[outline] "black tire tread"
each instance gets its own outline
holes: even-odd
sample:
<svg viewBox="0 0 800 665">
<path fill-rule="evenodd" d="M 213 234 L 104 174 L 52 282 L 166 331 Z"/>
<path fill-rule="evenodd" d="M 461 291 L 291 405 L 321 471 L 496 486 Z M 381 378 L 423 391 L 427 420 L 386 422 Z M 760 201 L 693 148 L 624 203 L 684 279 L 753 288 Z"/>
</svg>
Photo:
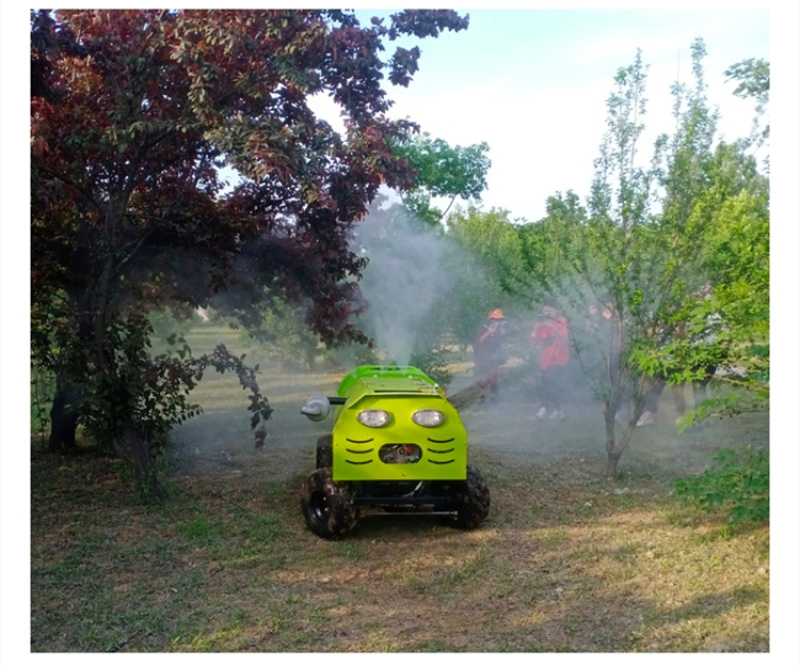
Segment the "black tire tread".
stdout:
<svg viewBox="0 0 800 665">
<path fill-rule="evenodd" d="M 350 533 L 358 521 L 358 512 L 354 504 L 352 495 L 347 484 L 335 482 L 332 478 L 332 472 L 330 467 L 315 470 L 306 480 L 303 487 L 301 506 L 307 525 L 312 532 L 319 536 L 327 539 L 336 540 Z M 322 498 L 327 501 L 327 513 L 323 515 L 315 507 Z"/>
<path fill-rule="evenodd" d="M 488 485 L 478 470 L 467 464 L 467 479 L 460 483 L 455 493 L 454 499 L 455 509 L 457 513 L 455 521 L 457 527 L 464 529 L 476 529 L 488 516 L 491 502 Z"/>
</svg>

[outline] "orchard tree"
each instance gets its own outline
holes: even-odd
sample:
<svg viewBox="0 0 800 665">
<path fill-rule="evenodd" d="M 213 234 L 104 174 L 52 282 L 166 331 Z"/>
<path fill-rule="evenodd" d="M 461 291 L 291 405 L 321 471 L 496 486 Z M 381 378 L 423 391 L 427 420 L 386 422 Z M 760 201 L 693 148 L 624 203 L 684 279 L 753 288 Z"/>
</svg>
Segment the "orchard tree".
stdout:
<svg viewBox="0 0 800 665">
<path fill-rule="evenodd" d="M 703 150 L 688 159 L 686 147 L 679 151 L 664 181 L 669 197 L 665 214 L 685 218 L 681 227 L 698 240 L 690 252 L 692 260 L 683 262 L 682 283 L 688 287 L 675 305 L 672 323 L 680 326 L 683 334 L 671 337 L 659 350 L 658 361 L 675 382 L 701 380 L 706 367 L 720 368 L 713 381 L 738 388 L 722 391 L 704 402 L 681 423 L 681 428 L 711 415 L 731 415 L 745 411 L 768 409 L 769 396 L 769 180 L 759 172 L 756 153 L 769 137 L 769 126 L 760 130 L 760 120 L 768 105 L 769 65 L 764 61 L 750 59 L 732 66 L 725 74 L 741 81 L 734 94 L 757 97 L 757 113 L 750 136 L 731 143 L 720 143 L 713 149 L 711 136 L 695 135 Z"/>
<path fill-rule="evenodd" d="M 748 154 L 749 140 L 717 146 L 711 167 L 709 185 L 698 199 L 696 207 L 709 217 L 699 271 L 707 280 L 702 298 L 686 299 L 678 315 L 685 323 L 687 336 L 666 346 L 663 351 L 677 367 L 676 377 L 688 381 L 697 381 L 704 366 L 717 366 L 723 369 L 714 377 L 716 382 L 736 389 L 719 391 L 701 404 L 682 421 L 681 428 L 713 415 L 733 415 L 746 411 L 764 411 L 769 409 L 770 230 L 769 225 L 769 180 L 758 171 L 755 156 Z"/>
<path fill-rule="evenodd" d="M 413 188 L 402 196 L 402 205 L 421 221 L 436 226 L 445 219 L 453 204 L 458 199 L 478 204 L 487 185 L 485 178 L 492 163 L 486 154 L 490 149 L 486 142 L 465 147 L 459 146 L 452 147 L 441 138 L 433 139 L 427 132 L 417 135 L 407 135 L 392 144 L 393 155 L 407 161 L 414 171 Z M 443 212 L 432 205 L 432 198 L 450 198 Z"/>
<path fill-rule="evenodd" d="M 662 135 L 657 141 L 650 169 L 633 168 L 644 109 L 644 83 L 639 55 L 634 64 L 625 95 L 610 99 L 611 139 L 615 146 L 616 165 L 608 170 L 607 151 L 602 150 L 591 209 L 604 231 L 598 235 L 603 252 L 601 276 L 611 295 L 620 353 L 613 358 L 619 366 L 603 378 L 610 377 L 604 397 L 608 477 L 616 478 L 619 459 L 630 444 L 637 421 L 644 410 L 646 398 L 657 382 L 675 373 L 675 362 L 664 348 L 681 335 L 681 307 L 706 280 L 696 273 L 710 219 L 707 211 L 697 204 L 707 183 L 718 114 L 708 109 L 702 62 L 706 54 L 702 39 L 692 42 L 693 88 L 677 82 L 673 87 L 675 131 L 671 136 Z M 629 404 L 621 433 L 615 436 L 615 416 L 624 399 Z M 617 102 L 629 94 L 636 104 L 619 106 Z M 610 186 L 612 173 L 616 187 L 614 196 Z"/>
<path fill-rule="evenodd" d="M 271 410 L 250 369 L 221 346 L 211 355 L 196 359 L 179 339 L 172 353 L 150 357 L 148 311 L 174 305 L 227 307 L 247 323 L 255 306 L 275 293 L 285 300 L 307 304 L 309 327 L 328 343 L 364 337 L 347 318 L 359 296 L 357 282 L 365 262 L 348 247 L 349 229 L 363 216 L 382 183 L 401 191 L 413 186 L 413 169 L 393 154 L 389 145 L 415 129 L 410 121 L 390 121 L 384 79 L 405 87 L 418 67 L 419 49 L 397 49 L 389 59 L 381 59 L 384 43 L 405 35 L 424 37 L 467 28 L 468 19 L 446 10 L 403 11 L 363 27 L 351 12 L 332 10 L 44 10 L 31 12 L 31 117 L 32 361 L 56 374 L 57 388 L 53 401 L 50 448 L 73 446 L 77 423 L 82 423 L 93 440 L 129 460 L 143 479 L 151 475 L 152 454 L 172 425 L 198 411 L 186 398 L 206 369 L 234 370 L 251 393 L 252 422 L 261 444 Z M 329 95 L 340 108 L 347 128 L 343 137 L 310 110 L 308 100 L 315 95 Z M 231 190 L 220 174 L 226 166 L 241 179 Z"/>
<path fill-rule="evenodd" d="M 646 69 L 638 52 L 632 65 L 617 72 L 614 91 L 608 99 L 607 130 L 600 148 L 585 224 L 581 210 L 550 217 L 546 233 L 558 246 L 558 277 L 543 281 L 546 291 L 570 317 L 575 351 L 603 405 L 608 478 L 616 478 L 620 458 L 629 446 L 649 392 L 662 379 L 685 380 L 690 372 L 673 353 L 685 330 L 687 308 L 700 300 L 700 291 L 710 278 L 703 270 L 703 261 L 716 214 L 708 190 L 714 165 L 713 145 L 718 115 L 707 107 L 702 63 L 706 51 L 701 39 L 692 44 L 693 87 L 675 83 L 673 87 L 675 133 L 658 137 L 649 163 L 641 159 L 639 143 L 644 129 Z M 612 317 L 603 335 L 597 335 L 588 314 L 592 305 L 601 310 L 608 304 Z M 736 196 L 736 192 L 717 192 L 726 198 Z M 617 413 L 623 425 L 617 432 Z"/>
<path fill-rule="evenodd" d="M 443 307 L 455 337 L 460 344 L 471 343 L 490 310 L 500 307 L 511 313 L 528 278 L 524 271 L 521 242 L 507 210 L 494 208 L 487 211 L 471 206 L 465 211 L 457 211 L 451 214 L 448 221 L 447 239 L 455 246 L 450 266 L 458 286 Z"/>
<path fill-rule="evenodd" d="M 573 273 L 575 269 L 575 261 L 579 262 L 579 266 L 584 272 L 588 269 L 584 261 L 589 255 L 581 245 L 585 240 L 587 233 L 588 212 L 574 192 L 570 190 L 565 193 L 560 192 L 547 198 L 545 217 L 535 223 L 528 223 L 518 226 L 517 230 L 520 240 L 521 254 L 524 272 L 531 277 L 527 285 L 529 302 L 544 302 L 559 290 L 558 286 L 564 277 Z"/>
<path fill-rule="evenodd" d="M 770 133 L 770 125 L 768 121 L 763 125 L 769 101 L 770 79 L 770 63 L 762 59 L 750 58 L 734 64 L 724 72 L 728 80 L 738 83 L 732 94 L 744 99 L 753 99 L 755 103 L 755 113 L 751 133 L 746 141 L 746 145 L 758 149 L 769 143 Z"/>
</svg>

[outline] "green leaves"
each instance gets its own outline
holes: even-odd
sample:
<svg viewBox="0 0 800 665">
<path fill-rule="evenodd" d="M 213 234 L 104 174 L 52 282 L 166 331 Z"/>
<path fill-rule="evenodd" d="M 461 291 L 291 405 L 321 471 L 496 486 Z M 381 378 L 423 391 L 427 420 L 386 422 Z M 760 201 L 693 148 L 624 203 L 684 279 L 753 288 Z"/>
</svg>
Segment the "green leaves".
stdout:
<svg viewBox="0 0 800 665">
<path fill-rule="evenodd" d="M 710 513 L 716 510 L 722 510 L 730 523 L 763 522 L 769 521 L 769 457 L 764 451 L 755 451 L 749 446 L 741 452 L 725 449 L 715 454 L 711 469 L 697 476 L 681 479 L 675 482 L 675 492 L 678 497 L 701 508 Z"/>
<path fill-rule="evenodd" d="M 747 143 L 716 144 L 717 112 L 708 107 L 703 67 L 706 51 L 702 39 L 692 42 L 692 82 L 672 85 L 674 130 L 657 138 L 649 162 L 640 141 L 647 109 L 645 91 L 647 70 L 638 51 L 631 66 L 618 70 L 607 104 L 606 130 L 595 164 L 595 173 L 585 211 L 573 197 L 558 195 L 549 199 L 546 219 L 520 227 L 525 268 L 536 298 L 555 303 L 571 316 L 575 351 L 610 414 L 615 411 L 622 397 L 640 407 L 657 376 L 678 383 L 706 379 L 706 368 L 719 367 L 715 382 L 729 386 L 684 419 L 682 428 L 711 415 L 728 415 L 768 407 L 768 354 L 764 348 L 769 337 L 769 230 L 768 183 L 745 152 Z M 587 329 L 588 311 L 611 303 L 611 331 L 605 338 Z M 626 446 L 632 429 L 617 439 L 613 428 L 605 440 L 612 470 Z"/>
<path fill-rule="evenodd" d="M 738 82 L 733 94 L 742 97 L 754 97 L 763 102 L 768 101 L 770 86 L 770 67 L 768 62 L 762 59 L 749 58 L 731 66 L 724 72 L 729 81 L 732 80 Z"/>
<path fill-rule="evenodd" d="M 442 139 L 432 139 L 428 133 L 412 138 L 407 136 L 400 140 L 391 142 L 392 153 L 395 157 L 407 161 L 415 173 L 412 193 L 403 197 L 403 202 L 410 211 L 423 219 L 428 219 L 434 223 L 438 222 L 447 212 L 442 213 L 430 207 L 430 197 L 451 197 L 451 202 L 458 198 L 468 201 L 480 201 L 480 195 L 486 187 L 486 175 L 492 163 L 486 155 L 490 147 L 485 142 L 465 147 L 459 146 L 452 147 Z"/>
</svg>

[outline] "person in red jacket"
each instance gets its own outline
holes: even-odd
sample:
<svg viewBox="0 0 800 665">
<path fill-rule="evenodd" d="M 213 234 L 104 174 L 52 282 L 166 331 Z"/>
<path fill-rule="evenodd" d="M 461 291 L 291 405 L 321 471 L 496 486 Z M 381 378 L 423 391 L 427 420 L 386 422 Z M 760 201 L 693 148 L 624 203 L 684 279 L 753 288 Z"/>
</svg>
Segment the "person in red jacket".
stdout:
<svg viewBox="0 0 800 665">
<path fill-rule="evenodd" d="M 475 370 L 476 382 L 479 389 L 479 401 L 483 401 L 488 391 L 495 397 L 498 388 L 499 368 L 502 363 L 502 356 L 501 345 L 505 329 L 506 320 L 501 309 L 494 309 L 489 314 L 486 321 L 482 326 L 476 339 L 473 344 L 475 363 Z"/>
<path fill-rule="evenodd" d="M 539 366 L 542 373 L 541 396 L 541 407 L 535 415 L 536 418 L 560 419 L 564 417 L 562 406 L 562 398 L 565 372 L 570 359 L 569 340 L 569 330 L 566 318 L 552 306 L 544 305 L 534 325 L 529 338 L 530 344 L 537 353 Z"/>
</svg>

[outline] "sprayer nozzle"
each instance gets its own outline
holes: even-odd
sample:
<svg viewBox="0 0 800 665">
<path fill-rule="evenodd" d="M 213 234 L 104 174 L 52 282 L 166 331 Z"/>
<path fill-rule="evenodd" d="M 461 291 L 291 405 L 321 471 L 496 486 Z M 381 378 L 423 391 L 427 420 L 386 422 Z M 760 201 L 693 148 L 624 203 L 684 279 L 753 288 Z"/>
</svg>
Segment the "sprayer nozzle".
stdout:
<svg viewBox="0 0 800 665">
<path fill-rule="evenodd" d="M 318 395 L 316 396 L 312 396 L 301 409 L 301 413 L 314 421 L 321 421 L 329 414 L 331 406 L 329 399 L 327 397 Z"/>
</svg>

